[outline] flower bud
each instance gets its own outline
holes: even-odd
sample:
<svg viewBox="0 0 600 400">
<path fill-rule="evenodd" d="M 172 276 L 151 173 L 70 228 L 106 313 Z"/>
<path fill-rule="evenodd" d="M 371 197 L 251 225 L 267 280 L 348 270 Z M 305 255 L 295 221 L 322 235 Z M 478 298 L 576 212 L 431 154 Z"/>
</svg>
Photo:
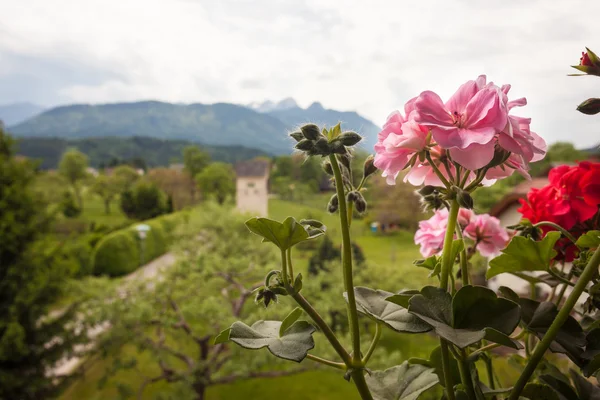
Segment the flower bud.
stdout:
<svg viewBox="0 0 600 400">
<path fill-rule="evenodd" d="M 576 109 L 582 113 L 589 115 L 594 115 L 600 112 L 600 98 L 590 98 L 580 104 Z"/>
<path fill-rule="evenodd" d="M 295 148 L 302 151 L 310 151 L 314 150 L 315 143 L 312 141 L 307 139 L 303 139 L 296 144 Z"/>
<path fill-rule="evenodd" d="M 358 194 L 360 194 L 356 191 L 349 191 L 347 195 L 347 201 L 350 202 L 355 202 L 358 198 Z"/>
<path fill-rule="evenodd" d="M 300 128 L 305 138 L 309 140 L 316 140 L 320 137 L 322 136 L 320 130 L 318 126 L 314 124 L 307 124 L 305 125 L 304 125 Z"/>
<path fill-rule="evenodd" d="M 260 303 L 264 304 L 264 305 L 266 309 L 271 302 L 277 302 L 277 294 L 272 291 L 268 288 L 264 287 L 262 287 L 258 289 L 255 301 L 258 305 Z"/>
<path fill-rule="evenodd" d="M 362 140 L 362 136 L 355 132 L 349 131 L 343 133 L 339 136 L 339 140 L 341 141 L 343 145 L 348 146 L 353 146 L 360 142 Z"/>
<path fill-rule="evenodd" d="M 582 56 L 579 64 L 572 67 L 587 74 L 600 76 L 600 58 L 592 51 L 588 48 L 586 48 L 586 52 L 582 52 Z"/>
<path fill-rule="evenodd" d="M 334 174 L 331 163 L 328 161 L 326 161 L 322 163 L 322 168 L 326 174 L 333 176 Z"/>
<path fill-rule="evenodd" d="M 374 157 L 373 155 L 369 155 L 365 161 L 364 163 L 363 170 L 364 179 L 373 174 L 377 171 L 377 167 L 374 164 Z"/>
<path fill-rule="evenodd" d="M 503 164 L 509 158 L 511 153 L 508 151 L 497 145 L 495 147 L 494 155 L 492 159 L 488 165 L 486 165 L 486 168 L 493 168 Z"/>
<path fill-rule="evenodd" d="M 433 186 L 431 185 L 427 185 L 417 191 L 421 196 L 425 196 L 433 194 L 437 189 Z"/>
<path fill-rule="evenodd" d="M 456 198 L 459 205 L 463 208 L 471 210 L 474 206 L 474 202 L 472 197 L 467 191 L 461 190 L 457 192 Z"/>
<path fill-rule="evenodd" d="M 322 137 L 315 141 L 314 143 L 314 150 L 315 150 L 317 154 L 325 156 L 330 154 L 331 150 L 328 142 L 326 138 Z"/>
<path fill-rule="evenodd" d="M 351 170 L 351 155 L 348 153 L 341 155 L 338 158 L 343 166 L 347 168 L 349 170 Z"/>
<path fill-rule="evenodd" d="M 332 141 L 334 142 L 330 142 L 330 145 L 332 153 L 337 154 L 342 154 L 342 155 L 347 153 L 347 149 L 346 148 L 341 141 L 337 140 Z"/>
<path fill-rule="evenodd" d="M 330 199 L 327 208 L 329 213 L 335 213 L 338 209 L 339 204 L 339 200 L 337 194 L 334 194 Z"/>
<path fill-rule="evenodd" d="M 367 204 L 364 198 L 360 192 L 353 192 L 356 193 L 356 198 L 354 201 L 355 208 L 357 212 L 361 214 L 365 212 L 367 208 Z"/>
<path fill-rule="evenodd" d="M 302 132 L 300 131 L 296 131 L 291 133 L 288 135 L 298 142 L 304 139 L 305 138 Z"/>
</svg>

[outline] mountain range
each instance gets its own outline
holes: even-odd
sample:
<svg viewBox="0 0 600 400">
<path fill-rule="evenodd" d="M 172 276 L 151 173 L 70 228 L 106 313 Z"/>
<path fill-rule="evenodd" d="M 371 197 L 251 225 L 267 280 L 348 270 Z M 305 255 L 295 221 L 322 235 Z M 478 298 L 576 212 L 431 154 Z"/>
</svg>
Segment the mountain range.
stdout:
<svg viewBox="0 0 600 400">
<path fill-rule="evenodd" d="M 256 149 L 274 155 L 292 153 L 293 141 L 287 136 L 288 132 L 307 122 L 312 122 L 332 126 L 341 121 L 343 130 L 355 130 L 364 136 L 363 147 L 370 150 L 376 142 L 379 129 L 375 124 L 356 113 L 326 109 L 319 103 L 314 103 L 306 109 L 299 107 L 294 100 L 289 98 L 277 103 L 269 102 L 244 106 L 227 103 L 205 104 L 176 104 L 153 101 L 91 105 L 82 104 L 63 106 L 50 109 L 19 123 L 14 124 L 6 123 L 10 133 L 17 137 L 34 137 L 76 139 L 96 137 L 130 137 L 139 136 L 166 139 L 187 140 L 213 146 L 229 146 L 233 145 Z M 4 117 L 0 109 L 0 118 Z"/>
<path fill-rule="evenodd" d="M 26 120 L 40 113 L 44 110 L 44 107 L 35 104 L 29 103 L 12 103 L 14 104 L 0 105 L 0 120 L 7 126 L 11 126 L 17 124 Z"/>
</svg>

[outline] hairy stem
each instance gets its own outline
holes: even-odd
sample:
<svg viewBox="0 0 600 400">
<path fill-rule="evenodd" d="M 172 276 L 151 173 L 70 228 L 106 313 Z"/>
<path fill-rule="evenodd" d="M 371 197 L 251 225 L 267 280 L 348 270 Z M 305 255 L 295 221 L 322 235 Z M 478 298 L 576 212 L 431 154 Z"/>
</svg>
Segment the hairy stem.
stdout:
<svg viewBox="0 0 600 400">
<path fill-rule="evenodd" d="M 464 349 L 460 349 L 460 358 L 458 363 L 461 380 L 463 384 L 466 388 L 468 397 L 472 400 L 476 400 L 475 389 L 474 391 L 473 381 L 471 377 L 469 365 L 469 360 L 468 362 L 466 352 Z"/>
<path fill-rule="evenodd" d="M 321 316 L 301 294 L 295 291 L 293 287 L 287 280 L 287 275 L 284 278 L 284 284 L 286 289 L 290 295 L 303 310 L 308 314 L 328 340 L 334 349 L 347 366 L 352 366 L 352 360 L 350 356 L 338 340 L 335 334 Z M 287 261 L 286 252 L 282 250 L 282 271 L 287 271 Z"/>
<path fill-rule="evenodd" d="M 426 152 L 426 157 L 435 174 L 437 175 L 446 188 L 450 188 L 451 184 L 449 182 L 444 176 L 437 166 L 435 164 L 429 152 Z"/>
<path fill-rule="evenodd" d="M 600 247 L 594 253 L 583 271 L 571 293 L 566 300 L 551 326 L 536 347 L 523 372 L 517 381 L 508 400 L 518 400 L 521 393 L 527 383 L 547 350 L 559 332 L 560 329 L 570 315 L 570 313 L 587 285 L 591 280 L 597 271 L 600 264 Z"/>
<path fill-rule="evenodd" d="M 440 282 L 440 287 L 445 290 L 448 290 L 448 285 L 449 275 L 451 272 L 454 261 L 452 258 L 452 244 L 458 215 L 460 207 L 456 200 L 452 200 L 448 218 L 448 222 L 443 245 L 442 264 Z"/>
<path fill-rule="evenodd" d="M 339 203 L 339 212 L 342 235 L 342 261 L 344 284 L 345 291 L 347 292 L 347 300 L 348 317 L 353 350 L 353 359 L 357 364 L 361 364 L 360 339 L 360 335 L 353 280 L 352 263 L 352 250 L 351 246 L 350 233 L 346 202 L 341 171 L 336 156 L 333 154 L 329 156 L 335 178 L 337 194 Z"/>
<path fill-rule="evenodd" d="M 575 244 L 577 240 L 572 234 L 559 225 L 555 223 L 548 221 L 543 221 L 533 225 L 534 227 L 547 226 L 551 227 L 559 231 L 567 238 L 573 243 Z"/>
<path fill-rule="evenodd" d="M 446 397 L 449 400 L 455 400 L 454 388 L 454 384 L 450 370 L 450 356 L 448 348 L 449 345 L 445 339 L 440 338 L 440 342 L 442 359 L 442 364 Z"/>
<path fill-rule="evenodd" d="M 463 249 L 460 253 L 460 262 L 461 274 L 462 282 L 463 286 L 469 285 L 469 277 L 467 257 L 466 249 L 464 247 L 464 241 L 461 227 L 457 222 L 456 227 L 456 232 L 458 239 L 463 240 Z"/>
</svg>

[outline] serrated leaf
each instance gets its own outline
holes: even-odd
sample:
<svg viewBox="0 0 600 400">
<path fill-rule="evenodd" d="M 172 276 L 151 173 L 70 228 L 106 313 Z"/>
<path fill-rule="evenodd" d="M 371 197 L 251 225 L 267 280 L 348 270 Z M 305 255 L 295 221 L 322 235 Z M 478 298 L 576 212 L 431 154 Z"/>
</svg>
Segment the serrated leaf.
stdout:
<svg viewBox="0 0 600 400">
<path fill-rule="evenodd" d="M 314 326 L 305 321 L 298 321 L 294 323 L 280 336 L 279 332 L 282 322 L 278 321 L 261 321 L 256 322 L 250 327 L 241 322 L 235 322 L 231 327 L 229 339 L 242 347 L 249 349 L 259 349 L 265 347 L 274 355 L 283 359 L 299 362 L 303 360 L 306 356 L 308 351 L 314 348 L 314 341 L 312 335 L 316 330 Z"/>
<path fill-rule="evenodd" d="M 214 345 L 215 345 L 227 342 L 229 341 L 230 330 L 232 329 L 228 328 L 224 330 L 217 335 L 214 340 Z"/>
<path fill-rule="evenodd" d="M 519 305 L 507 299 L 498 298 L 494 292 L 485 287 L 468 285 L 462 288 L 455 294 L 454 298 L 444 290 L 439 288 L 428 286 L 422 289 L 421 294 L 413 296 L 410 300 L 408 310 L 433 327 L 438 335 L 461 348 L 464 348 L 483 339 L 504 344 L 509 344 L 516 349 L 516 344 L 507 337 L 512 332 L 519 322 Z"/>
<path fill-rule="evenodd" d="M 551 231 L 540 241 L 535 241 L 529 238 L 521 236 L 517 236 L 513 237 L 508 246 L 503 250 L 501 255 L 495 258 L 490 261 L 490 267 L 486 274 L 486 278 L 489 279 L 499 274 L 509 272 L 536 271 L 548 271 L 550 262 L 557 254 L 554 247 L 561 235 L 560 232 Z"/>
<path fill-rule="evenodd" d="M 433 371 L 433 369 L 420 365 L 410 365 L 406 360 L 402 364 L 382 371 L 374 371 L 365 377 L 374 400 L 416 400 L 422 393 L 436 385 L 438 382 L 438 378 Z"/>
<path fill-rule="evenodd" d="M 287 250 L 296 244 L 322 235 L 325 231 L 314 228 L 310 234 L 304 226 L 295 221 L 294 217 L 288 217 L 282 223 L 266 218 L 252 218 L 245 223 L 249 230 L 253 233 L 263 238 L 263 242 L 272 242 L 282 250 Z"/>
<path fill-rule="evenodd" d="M 303 311 L 301 308 L 297 307 L 289 313 L 283 320 L 279 329 L 279 335 L 280 337 L 284 335 L 285 331 L 293 325 L 298 319 L 302 315 Z"/>
<path fill-rule="evenodd" d="M 592 248 L 596 248 L 600 246 L 600 231 L 596 230 L 592 230 L 579 237 L 576 242 L 576 245 L 581 248 L 589 249 Z"/>
<path fill-rule="evenodd" d="M 398 332 L 411 333 L 420 333 L 429 331 L 432 328 L 417 317 L 409 313 L 407 309 L 385 300 L 394 294 L 380 290 L 375 290 L 364 287 L 355 287 L 354 291 L 358 311 L 368 316 L 378 322 L 381 322 L 390 328 Z"/>
</svg>

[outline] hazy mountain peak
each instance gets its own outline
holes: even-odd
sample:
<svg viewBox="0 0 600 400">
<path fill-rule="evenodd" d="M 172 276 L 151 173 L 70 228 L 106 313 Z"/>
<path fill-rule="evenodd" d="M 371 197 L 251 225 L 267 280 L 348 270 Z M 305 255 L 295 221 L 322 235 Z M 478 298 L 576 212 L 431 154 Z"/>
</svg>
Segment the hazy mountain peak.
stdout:
<svg viewBox="0 0 600 400">
<path fill-rule="evenodd" d="M 272 101 L 268 100 L 261 102 L 255 102 L 248 104 L 248 107 L 258 112 L 267 113 L 272 111 L 285 110 L 298 107 L 298 105 L 294 99 L 290 97 L 283 99 L 276 103 Z"/>
<path fill-rule="evenodd" d="M 2 105 L 0 105 L 0 120 L 7 126 L 17 124 L 30 118 L 42 112 L 44 109 L 43 107 L 35 104 L 24 102 L 17 103 Z"/>
<path fill-rule="evenodd" d="M 324 108 L 320 102 L 313 102 L 307 109 L 307 110 L 312 111 L 317 111 L 324 110 Z"/>
</svg>

